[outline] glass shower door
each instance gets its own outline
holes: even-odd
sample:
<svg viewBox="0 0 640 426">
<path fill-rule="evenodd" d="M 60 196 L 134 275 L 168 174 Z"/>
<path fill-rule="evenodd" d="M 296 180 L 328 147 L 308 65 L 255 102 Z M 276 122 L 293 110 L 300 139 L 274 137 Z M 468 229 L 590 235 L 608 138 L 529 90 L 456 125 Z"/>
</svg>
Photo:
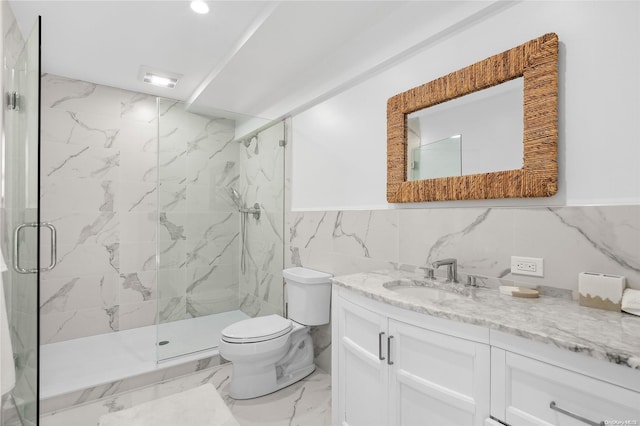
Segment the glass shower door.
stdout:
<svg viewBox="0 0 640 426">
<path fill-rule="evenodd" d="M 222 330 L 230 324 L 252 317 L 282 312 L 282 278 L 284 243 L 284 157 L 285 135 L 283 122 L 275 123 L 238 140 L 235 135 L 247 128 L 246 123 L 256 123 L 257 118 L 217 111 L 208 115 L 190 110 L 188 105 L 174 100 L 158 99 L 158 172 L 157 273 L 158 301 L 157 356 L 159 362 L 195 353 L 200 357 L 212 355 L 219 343 Z"/>
<path fill-rule="evenodd" d="M 239 144 L 234 142 L 235 120 L 190 111 L 186 103 L 160 98 L 158 102 L 159 113 L 157 258 L 158 262 L 158 302 L 157 355 L 159 361 L 208 350 L 217 346 L 220 330 L 229 324 L 248 317 L 239 311 L 237 263 L 239 214 L 229 195 L 229 189 L 238 180 Z"/>
<path fill-rule="evenodd" d="M 2 256 L 6 264 L 2 276 L 9 329 L 11 353 L 2 355 L 2 371 L 3 391 L 13 386 L 11 393 L 18 414 L 23 425 L 37 425 L 38 413 L 38 290 L 40 265 L 39 256 L 39 140 L 40 82 L 40 19 L 36 24 L 6 81 L 8 104 L 5 114 L 5 136 L 2 148 L 2 183 L 1 236 Z M 3 351 L 9 346 L 7 339 L 3 336 Z M 3 424 L 12 419 L 4 413 Z"/>
</svg>

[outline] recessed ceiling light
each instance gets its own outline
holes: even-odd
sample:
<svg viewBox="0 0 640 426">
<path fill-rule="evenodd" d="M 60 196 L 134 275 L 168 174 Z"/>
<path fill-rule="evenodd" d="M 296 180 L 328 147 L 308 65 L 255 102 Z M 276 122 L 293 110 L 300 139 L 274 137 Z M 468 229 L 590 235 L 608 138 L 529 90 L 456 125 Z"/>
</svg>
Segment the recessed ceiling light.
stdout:
<svg viewBox="0 0 640 426">
<path fill-rule="evenodd" d="M 191 1 L 190 6 L 193 11 L 199 14 L 207 14 L 209 11 L 209 7 L 205 1 L 199 0 L 193 0 L 195 1 Z"/>
<path fill-rule="evenodd" d="M 174 88 L 177 83 L 177 78 L 168 77 L 155 74 L 147 72 L 143 77 L 143 81 L 150 84 L 161 87 L 170 88 Z"/>
</svg>

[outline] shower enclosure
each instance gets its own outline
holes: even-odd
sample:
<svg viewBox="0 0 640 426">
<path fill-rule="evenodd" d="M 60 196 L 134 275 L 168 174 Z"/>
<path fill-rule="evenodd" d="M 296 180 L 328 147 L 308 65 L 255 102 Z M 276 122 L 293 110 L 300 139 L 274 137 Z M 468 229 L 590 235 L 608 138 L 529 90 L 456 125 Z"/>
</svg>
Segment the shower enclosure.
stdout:
<svg viewBox="0 0 640 426">
<path fill-rule="evenodd" d="M 158 361 L 217 347 L 221 330 L 231 323 L 254 316 L 282 312 L 282 290 L 284 207 L 284 160 L 285 130 L 283 121 L 239 140 L 236 134 L 237 120 L 189 112 L 184 103 L 166 99 L 158 99 L 159 130 L 158 145 L 158 196 L 157 261 L 158 309 L 157 341 Z"/>
<path fill-rule="evenodd" d="M 39 181 L 40 37 L 40 22 L 38 21 L 27 40 L 13 67 L 8 70 L 4 87 L 8 89 L 4 117 L 4 140 L 2 144 L 1 232 L 0 268 L 2 275 L 0 291 L 4 291 L 4 306 L 0 307 L 8 322 L 3 317 L 2 341 L 1 374 L 3 395 L 3 402 L 2 425 L 17 421 L 25 425 L 36 425 L 38 413 L 38 286 L 41 264 L 39 258 Z M 46 253 L 42 262 L 48 264 L 50 254 Z M 55 236 L 43 230 L 43 237 Z M 43 246 L 49 247 L 49 241 L 45 240 Z M 15 404 L 15 410 L 8 408 Z M 20 419 L 15 419 L 16 412 Z"/>
<path fill-rule="evenodd" d="M 236 114 L 193 112 L 184 103 L 46 73 L 42 78 L 43 106 L 41 184 L 42 218 L 58 228 L 58 262 L 53 270 L 40 274 L 40 410 L 44 415 L 118 391 L 151 384 L 161 376 L 165 378 L 192 372 L 214 363 L 221 330 L 232 322 L 259 315 L 282 312 L 284 156 L 284 122 L 259 128 L 244 136 L 258 120 Z M 259 209 L 260 217 L 249 212 Z"/>
</svg>

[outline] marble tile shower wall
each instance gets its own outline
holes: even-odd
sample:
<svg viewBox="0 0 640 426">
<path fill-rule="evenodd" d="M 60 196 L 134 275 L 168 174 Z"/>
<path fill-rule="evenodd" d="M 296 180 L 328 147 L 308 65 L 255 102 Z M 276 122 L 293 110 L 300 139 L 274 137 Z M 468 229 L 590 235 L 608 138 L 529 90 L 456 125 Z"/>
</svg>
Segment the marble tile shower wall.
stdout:
<svg viewBox="0 0 640 426">
<path fill-rule="evenodd" d="M 288 239 L 286 249 L 286 265 L 306 266 L 338 275 L 396 267 L 401 264 L 424 266 L 439 258 L 453 257 L 458 259 L 460 271 L 490 277 L 499 277 L 533 285 L 543 285 L 577 291 L 578 272 L 589 271 L 625 275 L 629 286 L 640 289 L 640 206 L 624 206 L 536 208 L 471 208 L 405 209 L 362 211 L 291 212 L 287 217 Z M 515 276 L 510 273 L 510 255 L 538 257 L 544 258 L 544 278 Z M 330 328 L 320 326 L 314 333 L 317 363 L 326 370 L 330 370 Z"/>
<path fill-rule="evenodd" d="M 158 280 L 159 306 L 159 322 L 167 322 L 238 309 L 239 301 L 238 253 L 239 249 L 239 213 L 230 196 L 229 188 L 238 186 L 239 172 L 239 144 L 234 142 L 235 122 L 227 119 L 207 117 L 185 111 L 183 103 L 162 99 L 159 104 L 160 119 L 159 138 L 159 219 L 160 225 L 158 239 L 160 276 Z"/>
<path fill-rule="evenodd" d="M 155 262 L 156 220 L 156 184 L 157 110 L 155 97 L 51 75 L 42 75 L 41 132 L 41 220 L 55 224 L 58 231 L 58 264 L 52 271 L 41 274 L 41 343 L 48 343 L 151 324 L 155 323 L 157 294 Z M 44 263 L 49 254 L 43 251 Z"/>
<path fill-rule="evenodd" d="M 279 143 L 284 137 L 284 125 L 280 124 L 260 133 L 249 146 L 233 143 L 235 123 L 230 120 L 207 117 L 185 111 L 183 103 L 167 100 L 159 102 L 160 124 L 158 129 L 156 97 L 51 75 L 42 77 L 42 133 L 41 204 L 42 220 L 53 223 L 58 229 L 58 266 L 41 276 L 41 335 L 43 344 L 153 324 L 157 315 L 162 323 L 241 308 L 252 317 L 282 311 L 283 218 L 283 150 Z M 247 225 L 247 271 L 240 276 L 240 216 L 229 194 L 230 186 L 238 189 L 248 204 L 260 203 L 263 214 L 258 223 L 250 216 Z M 156 271 L 156 245 L 158 252 L 160 276 Z"/>
<path fill-rule="evenodd" d="M 246 270 L 241 270 L 240 285 L 241 310 L 251 316 L 260 316 L 274 313 L 282 314 L 283 298 L 283 279 L 282 275 L 284 248 L 284 173 L 285 147 L 281 146 L 281 141 L 285 140 L 285 124 L 281 122 L 263 131 L 246 146 L 242 145 L 240 149 L 240 174 L 239 189 L 247 205 L 252 206 L 256 203 L 260 205 L 262 213 L 259 222 L 249 215 L 246 221 Z"/>
</svg>

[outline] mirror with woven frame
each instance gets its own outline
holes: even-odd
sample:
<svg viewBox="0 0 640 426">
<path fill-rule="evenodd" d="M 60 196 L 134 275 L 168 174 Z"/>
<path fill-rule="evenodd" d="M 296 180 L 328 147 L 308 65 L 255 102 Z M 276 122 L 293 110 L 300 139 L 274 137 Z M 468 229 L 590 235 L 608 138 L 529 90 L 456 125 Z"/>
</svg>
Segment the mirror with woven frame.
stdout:
<svg viewBox="0 0 640 426">
<path fill-rule="evenodd" d="M 387 103 L 387 200 L 391 203 L 510 198 L 547 197 L 556 195 L 558 182 L 557 150 L 558 128 L 558 40 L 557 34 L 549 33 L 511 49 L 417 87 L 391 97 Z M 523 138 L 512 142 L 523 144 L 523 165 L 520 169 L 419 180 L 409 180 L 407 174 L 407 116 L 414 112 L 510 81 L 523 76 Z"/>
</svg>

